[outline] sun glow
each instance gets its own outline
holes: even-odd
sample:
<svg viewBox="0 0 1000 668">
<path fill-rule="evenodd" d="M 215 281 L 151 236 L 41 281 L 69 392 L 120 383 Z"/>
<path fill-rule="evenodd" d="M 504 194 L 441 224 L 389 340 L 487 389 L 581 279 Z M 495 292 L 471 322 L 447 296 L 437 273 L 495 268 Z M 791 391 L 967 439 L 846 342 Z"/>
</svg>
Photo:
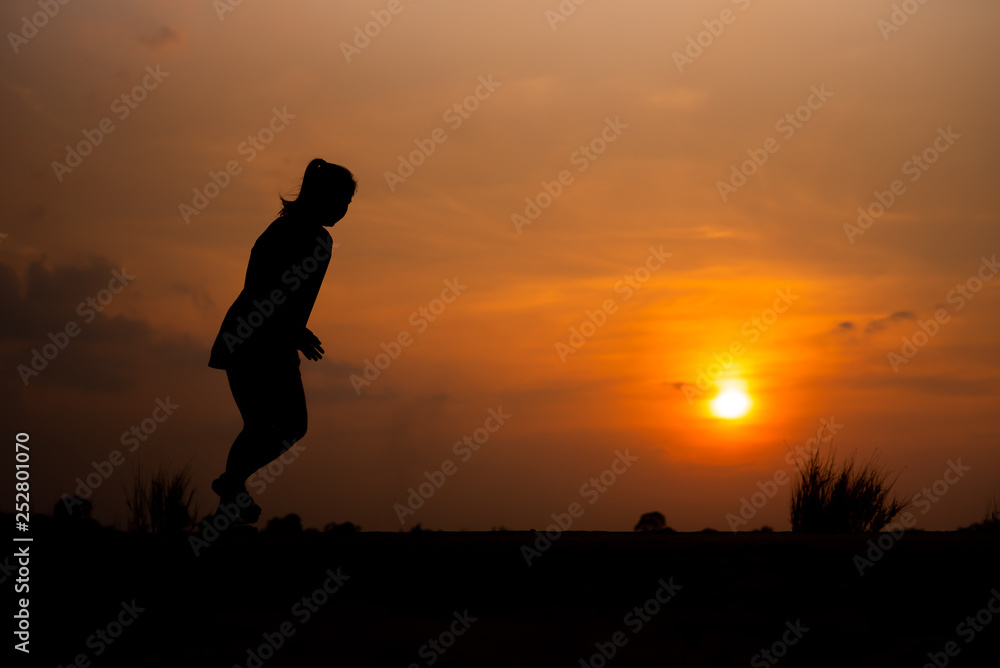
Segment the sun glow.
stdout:
<svg viewBox="0 0 1000 668">
<path fill-rule="evenodd" d="M 753 404 L 752 400 L 743 387 L 744 383 L 736 382 L 720 385 L 719 393 L 710 401 L 710 409 L 715 416 L 726 419 L 737 419 L 746 415 L 750 410 Z"/>
</svg>

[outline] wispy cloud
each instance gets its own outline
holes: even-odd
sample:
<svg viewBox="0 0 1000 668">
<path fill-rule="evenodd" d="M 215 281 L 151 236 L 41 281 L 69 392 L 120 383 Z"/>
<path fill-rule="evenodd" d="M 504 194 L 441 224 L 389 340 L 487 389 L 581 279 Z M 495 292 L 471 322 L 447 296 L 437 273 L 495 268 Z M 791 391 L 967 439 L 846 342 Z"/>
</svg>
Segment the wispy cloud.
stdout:
<svg viewBox="0 0 1000 668">
<path fill-rule="evenodd" d="M 865 329 L 865 333 L 873 333 L 881 331 L 894 324 L 902 321 L 913 320 L 917 317 L 912 311 L 897 311 L 886 317 L 870 321 Z"/>
<path fill-rule="evenodd" d="M 183 45 L 184 41 L 184 37 L 182 33 L 170 26 L 162 25 L 145 30 L 140 33 L 138 38 L 141 43 L 151 49 L 156 50 Z"/>
</svg>

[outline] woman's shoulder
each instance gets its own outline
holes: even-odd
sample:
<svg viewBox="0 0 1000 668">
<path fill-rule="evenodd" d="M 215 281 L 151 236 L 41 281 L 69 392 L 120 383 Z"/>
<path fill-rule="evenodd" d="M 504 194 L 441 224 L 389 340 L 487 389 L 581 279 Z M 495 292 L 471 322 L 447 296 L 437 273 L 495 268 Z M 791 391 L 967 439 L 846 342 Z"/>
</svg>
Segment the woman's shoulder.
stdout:
<svg viewBox="0 0 1000 668">
<path fill-rule="evenodd" d="M 328 230 L 321 225 L 313 224 L 286 215 L 275 219 L 259 236 L 255 244 L 255 249 L 268 251 L 297 250 L 302 246 L 313 245 L 318 242 L 325 247 L 330 247 L 332 238 Z"/>
<path fill-rule="evenodd" d="M 310 236 L 314 237 L 318 234 L 322 235 L 329 236 L 328 230 L 319 223 L 293 214 L 276 217 L 268 226 L 264 231 L 264 234 L 271 233 L 277 233 L 298 236 Z"/>
<path fill-rule="evenodd" d="M 258 237 L 255 243 L 255 247 L 264 247 L 272 250 L 276 250 L 286 246 L 298 236 L 296 226 L 293 222 L 282 217 L 278 217 L 271 222 L 261 233 Z"/>
</svg>

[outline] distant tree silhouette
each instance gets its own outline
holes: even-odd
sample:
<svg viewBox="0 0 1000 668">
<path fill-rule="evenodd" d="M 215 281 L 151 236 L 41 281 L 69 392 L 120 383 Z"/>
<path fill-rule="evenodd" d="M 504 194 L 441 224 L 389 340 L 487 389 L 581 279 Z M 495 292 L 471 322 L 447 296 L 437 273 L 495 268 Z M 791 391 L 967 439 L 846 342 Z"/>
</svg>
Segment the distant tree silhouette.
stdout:
<svg viewBox="0 0 1000 668">
<path fill-rule="evenodd" d="M 642 515 L 633 530 L 636 531 L 663 531 L 668 529 L 664 515 L 656 510 Z"/>
<path fill-rule="evenodd" d="M 56 501 L 53 510 L 53 522 L 60 530 L 67 531 L 89 530 L 101 528 L 99 523 L 92 518 L 93 503 L 77 495 Z"/>
<path fill-rule="evenodd" d="M 301 519 L 299 514 L 291 513 L 282 518 L 274 517 L 269 520 L 265 528 L 265 532 L 280 534 L 289 534 L 302 533 L 303 529 Z"/>
<path fill-rule="evenodd" d="M 818 448 L 799 471 L 800 477 L 793 485 L 791 500 L 791 529 L 796 532 L 841 533 L 875 532 L 880 530 L 908 505 L 889 495 L 896 480 L 888 481 L 889 472 L 879 467 L 874 456 L 865 464 L 858 465 L 853 455 L 838 468 L 834 465 L 834 450 L 822 460 Z"/>
<path fill-rule="evenodd" d="M 172 474 L 160 466 L 148 481 L 144 479 L 141 464 L 137 464 L 134 475 L 133 488 L 125 490 L 127 507 L 129 511 L 128 530 L 134 532 L 150 532 L 160 534 L 171 534 L 180 532 L 191 528 L 197 515 L 197 507 L 194 502 L 195 490 L 190 475 L 190 464 Z"/>
<path fill-rule="evenodd" d="M 323 533 L 342 534 L 361 532 L 361 527 L 349 521 L 342 523 L 331 522 L 326 524 L 323 528 Z"/>
<path fill-rule="evenodd" d="M 92 502 L 78 495 L 71 497 L 67 497 L 65 500 L 61 499 L 56 502 L 53 511 L 53 519 L 60 521 L 90 521 L 93 507 Z"/>
</svg>

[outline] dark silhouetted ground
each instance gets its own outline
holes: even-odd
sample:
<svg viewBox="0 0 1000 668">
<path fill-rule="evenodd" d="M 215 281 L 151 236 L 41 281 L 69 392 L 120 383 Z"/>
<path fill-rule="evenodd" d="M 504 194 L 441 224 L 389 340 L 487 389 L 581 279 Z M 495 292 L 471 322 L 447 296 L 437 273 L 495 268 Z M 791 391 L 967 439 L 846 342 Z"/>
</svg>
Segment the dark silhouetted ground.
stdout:
<svg viewBox="0 0 1000 668">
<path fill-rule="evenodd" d="M 906 533 L 861 578 L 853 562 L 873 536 L 817 536 L 782 533 L 566 533 L 528 567 L 520 550 L 536 538 L 530 532 L 312 533 L 259 535 L 212 544 L 197 559 L 186 540 L 95 531 L 72 535 L 37 531 L 31 549 L 33 665 L 68 666 L 82 653 L 95 667 L 121 665 L 141 667 L 248 666 L 248 649 L 258 654 L 265 635 L 293 630 L 265 660 L 249 661 L 249 666 L 504 666 L 908 666 L 921 667 L 953 641 L 960 654 L 947 665 L 988 667 L 1000 653 L 1000 613 L 969 641 L 955 627 L 984 609 L 1000 585 L 1000 535 L 977 533 Z M 143 610 L 110 646 L 88 637 L 115 620 L 133 599 Z M 682 588 L 638 629 L 640 617 L 625 615 L 648 602 L 670 580 Z M 757 654 L 783 638 L 796 639 L 776 664 Z M 315 592 L 337 571 L 348 578 L 325 600 Z M 602 663 L 595 643 L 610 651 L 616 631 L 621 633 L 613 658 Z M 426 644 L 431 640 L 449 645 L 442 655 Z M 798 638 L 787 630 L 796 625 L 807 630 Z M 313 611 L 301 602 L 312 597 Z"/>
</svg>

